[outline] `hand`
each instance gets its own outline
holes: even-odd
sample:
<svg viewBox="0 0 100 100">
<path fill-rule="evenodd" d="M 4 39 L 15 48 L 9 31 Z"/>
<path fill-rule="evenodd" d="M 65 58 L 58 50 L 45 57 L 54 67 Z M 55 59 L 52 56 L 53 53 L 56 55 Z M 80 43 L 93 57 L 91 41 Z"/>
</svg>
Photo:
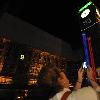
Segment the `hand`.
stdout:
<svg viewBox="0 0 100 100">
<path fill-rule="evenodd" d="M 93 71 L 91 67 L 88 67 L 87 71 L 87 75 L 89 80 L 94 80 L 93 73 Z"/>
<path fill-rule="evenodd" d="M 82 69 L 82 66 L 78 71 L 78 81 L 80 82 L 84 81 L 83 80 L 84 69 Z"/>
</svg>

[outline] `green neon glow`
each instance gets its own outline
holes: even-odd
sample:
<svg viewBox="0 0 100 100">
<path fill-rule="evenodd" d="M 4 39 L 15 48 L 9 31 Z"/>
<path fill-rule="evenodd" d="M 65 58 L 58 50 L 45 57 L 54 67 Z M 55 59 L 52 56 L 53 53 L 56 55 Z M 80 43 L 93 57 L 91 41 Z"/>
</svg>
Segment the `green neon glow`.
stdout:
<svg viewBox="0 0 100 100">
<path fill-rule="evenodd" d="M 79 13 L 89 6 L 89 5 L 93 4 L 91 1 L 89 2 L 79 10 Z"/>
</svg>

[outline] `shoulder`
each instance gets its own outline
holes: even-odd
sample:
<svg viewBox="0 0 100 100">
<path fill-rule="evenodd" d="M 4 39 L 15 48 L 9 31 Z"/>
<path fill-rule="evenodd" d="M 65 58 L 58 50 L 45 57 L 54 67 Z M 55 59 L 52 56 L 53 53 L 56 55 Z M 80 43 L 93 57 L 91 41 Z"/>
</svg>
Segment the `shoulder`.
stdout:
<svg viewBox="0 0 100 100">
<path fill-rule="evenodd" d="M 73 91 L 69 97 L 69 98 L 75 98 L 71 100 L 98 100 L 98 95 L 97 95 L 97 92 L 92 87 L 89 86 L 89 87 L 83 87 L 84 88 L 78 89 L 77 91 Z M 76 99 L 75 99 L 76 98 Z"/>
<path fill-rule="evenodd" d="M 63 90 L 57 93 L 53 97 L 48 100 L 61 100 L 62 96 L 65 94 L 65 96 L 67 96 L 67 94 L 68 94 L 68 96 L 70 95 L 69 91 L 72 91 L 70 89 L 65 88 Z M 67 93 L 68 92 L 68 93 Z"/>
</svg>

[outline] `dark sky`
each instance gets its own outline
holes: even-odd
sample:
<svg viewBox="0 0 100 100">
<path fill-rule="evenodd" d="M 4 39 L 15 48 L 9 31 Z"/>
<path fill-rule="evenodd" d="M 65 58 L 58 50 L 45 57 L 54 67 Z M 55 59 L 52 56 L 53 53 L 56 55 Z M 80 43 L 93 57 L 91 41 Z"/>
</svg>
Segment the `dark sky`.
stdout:
<svg viewBox="0 0 100 100">
<path fill-rule="evenodd" d="M 73 49 L 78 49 L 82 47 L 82 39 L 81 34 L 77 12 L 79 8 L 80 8 L 82 4 L 82 0 L 76 0 L 58 1 L 53 2 L 55 1 L 46 1 L 26 0 L 8 0 L 4 3 L 2 3 L 4 8 L 6 8 L 6 11 L 16 16 L 17 16 L 23 20 L 24 20 L 38 27 L 63 40 L 66 42 L 70 43 Z"/>
</svg>

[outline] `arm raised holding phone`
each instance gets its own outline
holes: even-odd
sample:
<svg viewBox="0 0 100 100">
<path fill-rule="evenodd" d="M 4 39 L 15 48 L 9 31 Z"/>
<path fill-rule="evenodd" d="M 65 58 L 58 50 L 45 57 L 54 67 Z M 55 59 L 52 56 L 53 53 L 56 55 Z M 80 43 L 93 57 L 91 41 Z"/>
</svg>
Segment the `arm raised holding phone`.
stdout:
<svg viewBox="0 0 100 100">
<path fill-rule="evenodd" d="M 100 92 L 100 87 L 96 81 L 95 80 L 93 76 L 93 71 L 91 67 L 88 67 L 87 72 L 88 79 L 89 79 L 93 88 L 98 92 Z"/>
</svg>

